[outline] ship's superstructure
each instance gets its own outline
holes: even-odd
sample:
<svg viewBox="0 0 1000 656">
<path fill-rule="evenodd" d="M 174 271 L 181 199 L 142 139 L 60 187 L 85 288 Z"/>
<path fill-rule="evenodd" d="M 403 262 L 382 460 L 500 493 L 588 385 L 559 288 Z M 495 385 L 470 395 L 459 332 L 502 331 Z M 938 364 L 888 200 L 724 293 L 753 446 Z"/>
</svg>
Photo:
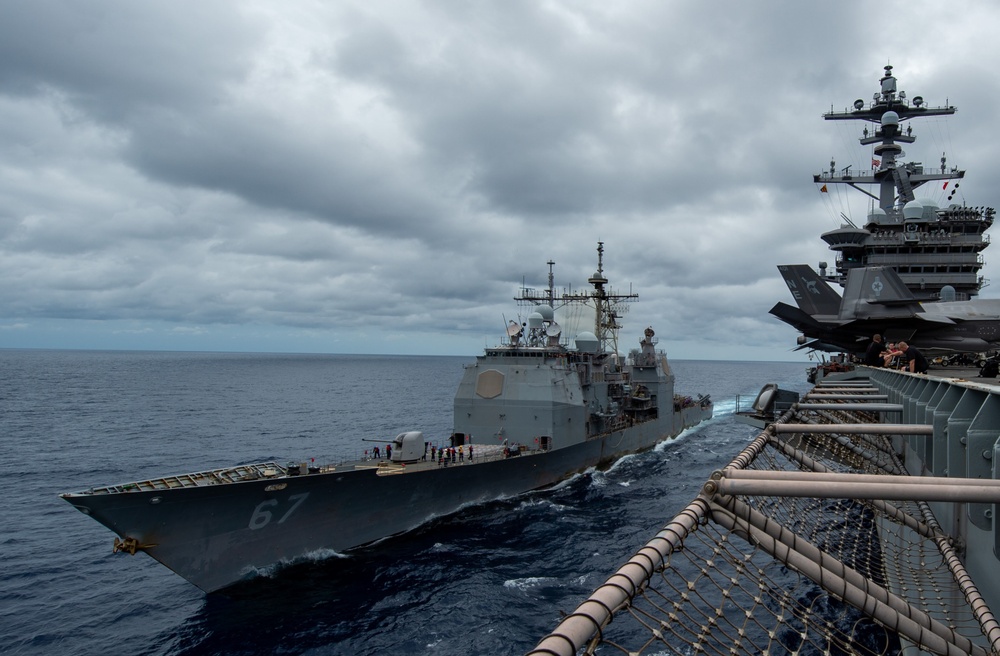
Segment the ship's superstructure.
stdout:
<svg viewBox="0 0 1000 656">
<path fill-rule="evenodd" d="M 295 562 L 312 554 L 351 549 L 419 526 L 430 518 L 451 513 L 467 504 L 501 498 L 549 486 L 576 472 L 611 463 L 618 456 L 647 449 L 712 416 L 713 406 L 708 396 L 694 398 L 674 395 L 674 379 L 650 327 L 625 363 L 617 352 L 618 318 L 634 295 L 610 292 L 603 271 L 603 244 L 598 245 L 598 271 L 591 277 L 592 293 L 555 295 L 551 268 L 548 294 L 539 297 L 525 287 L 518 300 L 533 307 L 525 322 L 511 321 L 502 345 L 490 348 L 466 369 L 454 401 L 454 430 L 447 445 L 430 445 L 420 431 L 406 431 L 391 440 L 391 455 L 321 466 L 267 462 L 102 487 L 61 496 L 71 504 L 115 532 L 114 551 L 147 553 L 206 592 L 222 589 L 277 564 Z M 594 331 L 576 333 L 573 347 L 564 341 L 555 310 L 586 306 L 595 311 Z"/>
<path fill-rule="evenodd" d="M 843 285 L 850 269 L 869 266 L 892 267 L 919 300 L 968 300 L 977 295 L 985 282 L 980 273 L 983 263 L 981 252 L 990 244 L 985 231 L 994 223 L 995 209 L 988 207 L 972 207 L 953 201 L 966 171 L 948 166 L 946 155 L 942 154 L 939 168 L 925 168 L 921 162 L 904 162 L 903 146 L 917 141 L 911 121 L 918 118 L 951 116 L 957 109 L 950 105 L 929 107 L 920 95 L 908 98 L 905 91 L 899 90 L 891 66 L 885 66 L 885 73 L 871 101 L 856 99 L 852 109 L 824 114 L 826 120 L 858 121 L 865 124 L 859 139 L 861 146 L 872 146 L 871 169 L 852 171 L 850 166 L 841 169 L 831 160 L 829 170 L 814 176 L 814 181 L 827 193 L 829 185 L 842 184 L 856 189 L 873 199 L 866 223 L 861 228 L 849 220 L 838 229 L 827 232 L 821 236 L 836 254 L 835 272 L 827 273 L 821 262 L 819 273 Z M 927 183 L 939 183 L 947 196 L 944 205 L 916 194 Z"/>
<path fill-rule="evenodd" d="M 503 440 L 511 436 L 531 436 L 530 448 L 561 448 L 608 433 L 650 423 L 657 431 L 673 433 L 678 429 L 663 423 L 693 401 L 674 396 L 674 379 L 664 355 L 656 351 L 657 339 L 652 328 L 646 328 L 638 350 L 633 350 L 625 363 L 617 353 L 618 321 L 637 294 L 611 291 L 603 272 L 603 244 L 598 245 L 598 271 L 588 279 L 594 289 L 589 293 L 555 293 L 550 261 L 549 287 L 543 293 L 524 287 L 516 300 L 531 309 L 524 323 L 509 322 L 506 343 L 486 351 L 464 377 L 455 399 L 455 430 L 462 440 L 469 438 Z M 561 343 L 563 329 L 554 317 L 557 311 L 580 306 L 590 307 L 594 316 L 594 330 L 577 333 L 573 350 Z"/>
</svg>

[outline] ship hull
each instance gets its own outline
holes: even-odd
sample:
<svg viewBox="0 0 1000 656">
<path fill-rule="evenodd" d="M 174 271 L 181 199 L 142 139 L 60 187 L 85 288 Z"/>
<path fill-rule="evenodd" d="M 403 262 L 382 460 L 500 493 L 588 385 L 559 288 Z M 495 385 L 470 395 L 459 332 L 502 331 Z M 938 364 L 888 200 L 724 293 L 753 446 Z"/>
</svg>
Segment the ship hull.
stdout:
<svg viewBox="0 0 1000 656">
<path fill-rule="evenodd" d="M 449 466 L 413 467 L 404 473 L 380 474 L 374 468 L 348 469 L 312 474 L 162 490 L 63 495 L 66 500 L 122 537 L 135 539 L 140 549 L 207 593 L 214 592 L 259 574 L 263 570 L 327 551 L 341 552 L 417 527 L 432 518 L 450 514 L 464 506 L 512 496 L 551 485 L 575 473 L 606 464 L 625 454 L 646 450 L 711 416 L 711 408 L 686 407 L 663 420 L 648 422 L 559 449 L 503 459 L 458 463 Z"/>
</svg>

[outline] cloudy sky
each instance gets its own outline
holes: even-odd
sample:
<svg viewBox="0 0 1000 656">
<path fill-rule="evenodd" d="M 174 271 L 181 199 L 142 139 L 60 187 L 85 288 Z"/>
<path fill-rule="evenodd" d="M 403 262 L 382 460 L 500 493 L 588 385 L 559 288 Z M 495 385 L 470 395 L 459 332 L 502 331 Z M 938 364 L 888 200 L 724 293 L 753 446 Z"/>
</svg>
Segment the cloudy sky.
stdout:
<svg viewBox="0 0 1000 656">
<path fill-rule="evenodd" d="M 931 3 L 672 2 L 591 0 L 238 2 L 0 0 L 0 348 L 87 348 L 472 355 L 497 342 L 519 286 L 545 287 L 548 259 L 555 261 L 556 286 L 580 288 L 596 267 L 596 242 L 605 243 L 605 272 L 617 288 L 638 292 L 621 338 L 626 349 L 652 324 L 673 359 L 799 360 L 793 330 L 766 313 L 776 301 L 791 301 L 775 265 L 834 260 L 818 235 L 839 225 L 841 212 L 861 223 L 868 208 L 861 194 L 820 194 L 811 177 L 830 164 L 867 166 L 871 154 L 856 143 L 861 125 L 824 121 L 821 114 L 873 96 L 885 63 L 893 63 L 902 90 L 960 110 L 953 118 L 917 121 L 906 159 L 937 167 L 941 156 L 968 172 L 956 201 L 996 207 L 1000 164 L 994 136 L 1000 77 L 990 61 L 1000 61 L 1000 5 Z M 985 275 L 995 281 L 981 296 L 1000 297 L 1000 254 L 987 251 Z"/>
</svg>

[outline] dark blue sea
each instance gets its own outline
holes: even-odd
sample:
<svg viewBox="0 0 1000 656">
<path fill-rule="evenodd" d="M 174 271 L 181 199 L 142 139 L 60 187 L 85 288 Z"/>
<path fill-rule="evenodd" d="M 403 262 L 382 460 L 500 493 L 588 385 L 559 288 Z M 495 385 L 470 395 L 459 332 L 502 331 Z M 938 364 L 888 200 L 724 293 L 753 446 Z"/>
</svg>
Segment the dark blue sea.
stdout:
<svg viewBox="0 0 1000 656">
<path fill-rule="evenodd" d="M 232 596 L 207 595 L 146 556 L 112 555 L 113 534 L 60 499 L 57 494 L 103 485 L 265 460 L 333 461 L 356 455 L 368 446 L 360 439 L 385 439 L 412 428 L 443 440 L 451 431 L 452 396 L 469 357 L 437 357 L 0 350 L 0 468 L 5 512 L 0 545 L 0 654 L 185 654 L 345 654 L 522 654 L 533 646 L 692 499 L 712 471 L 727 464 L 756 432 L 732 419 L 737 394 L 748 404 L 767 381 L 804 392 L 806 363 L 671 361 L 680 393 L 713 395 L 716 417 L 653 451 L 623 458 L 608 470 L 580 475 L 552 489 L 470 508 L 356 552 L 283 569 L 238 588 Z"/>
</svg>

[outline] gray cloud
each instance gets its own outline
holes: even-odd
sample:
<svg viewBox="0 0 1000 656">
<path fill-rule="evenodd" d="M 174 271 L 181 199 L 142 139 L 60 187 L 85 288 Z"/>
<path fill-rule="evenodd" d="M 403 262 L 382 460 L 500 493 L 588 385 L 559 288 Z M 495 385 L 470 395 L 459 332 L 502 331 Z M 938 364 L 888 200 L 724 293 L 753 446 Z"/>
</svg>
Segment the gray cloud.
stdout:
<svg viewBox="0 0 1000 656">
<path fill-rule="evenodd" d="M 868 156 L 853 131 L 820 119 L 823 112 L 871 95 L 886 61 L 893 63 L 903 88 L 961 108 L 955 119 L 921 123 L 915 158 L 936 164 L 941 152 L 970 172 L 955 200 L 995 206 L 988 183 L 998 167 L 988 141 L 975 136 L 990 125 L 1000 90 L 989 67 L 993 40 L 986 32 L 1000 11 L 983 5 L 955 14 L 930 3 L 817 7 L 792 2 L 724 3 L 725 7 L 680 3 L 341 3 L 329 5 L 214 2 L 198 8 L 170 3 L 57 2 L 50 0 L 8 6 L 0 25 L 0 297 L 0 346 L 127 346 L 288 350 L 471 353 L 495 339 L 519 283 L 544 287 L 549 258 L 556 261 L 557 286 L 582 285 L 596 266 L 596 241 L 606 242 L 606 268 L 614 283 L 640 292 L 627 328 L 636 332 L 649 323 L 686 348 L 674 357 L 790 357 L 795 333 L 766 314 L 776 300 L 789 300 L 774 265 L 834 259 L 818 235 L 868 211 L 863 197 L 821 196 L 810 179 L 831 160 L 863 167 Z M 932 52 L 924 38 L 932 29 L 937 41 Z"/>
</svg>

